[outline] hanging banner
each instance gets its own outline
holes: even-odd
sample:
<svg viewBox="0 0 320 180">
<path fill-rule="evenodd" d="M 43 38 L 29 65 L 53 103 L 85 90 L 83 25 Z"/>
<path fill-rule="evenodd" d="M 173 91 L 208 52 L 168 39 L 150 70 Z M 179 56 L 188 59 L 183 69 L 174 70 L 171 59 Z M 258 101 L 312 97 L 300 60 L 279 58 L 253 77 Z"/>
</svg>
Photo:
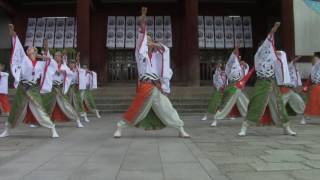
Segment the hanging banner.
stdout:
<svg viewBox="0 0 320 180">
<path fill-rule="evenodd" d="M 67 18 L 66 21 L 66 28 L 65 32 L 64 47 L 67 48 L 72 48 L 74 44 L 74 38 L 75 19 L 73 18 Z"/>
<path fill-rule="evenodd" d="M 213 17 L 211 16 L 206 16 L 204 17 L 205 33 L 205 44 L 206 48 L 213 48 L 215 47 L 214 36 L 214 26 Z"/>
<path fill-rule="evenodd" d="M 58 18 L 56 21 L 56 27 L 55 38 L 54 47 L 57 48 L 63 48 L 64 40 L 64 36 L 65 22 L 65 18 Z"/>
<path fill-rule="evenodd" d="M 125 16 L 117 16 L 116 19 L 116 48 L 124 48 L 125 40 Z"/>
<path fill-rule="evenodd" d="M 44 18 L 37 18 L 36 29 L 34 41 L 34 46 L 37 47 L 41 47 L 43 46 L 44 32 L 45 34 L 46 19 Z"/>
<path fill-rule="evenodd" d="M 238 42 L 241 48 L 244 47 L 243 31 L 242 24 L 242 18 L 240 17 L 234 17 L 234 26 L 235 40 L 236 44 Z"/>
<path fill-rule="evenodd" d="M 45 38 L 46 38 L 48 42 L 48 46 L 49 48 L 53 48 L 54 44 L 54 37 L 55 27 L 55 23 L 56 19 L 54 18 L 47 18 L 46 23 Z"/>
<path fill-rule="evenodd" d="M 33 46 L 34 37 L 36 26 L 36 18 L 28 18 L 28 22 L 27 29 L 26 33 L 25 44 L 24 44 L 26 47 Z"/>
<path fill-rule="evenodd" d="M 125 48 L 129 48 L 131 49 L 135 47 L 135 17 L 133 16 L 127 16 L 126 19 L 126 29 L 125 44 Z"/>
<path fill-rule="evenodd" d="M 155 16 L 155 41 L 162 43 L 164 42 L 164 24 L 163 20 L 164 20 L 162 16 Z"/>
<path fill-rule="evenodd" d="M 233 23 L 233 19 L 231 17 L 227 16 L 224 17 L 224 21 L 225 37 L 225 48 L 234 48 L 234 34 Z"/>
<path fill-rule="evenodd" d="M 215 47 L 218 48 L 222 48 L 226 47 L 224 45 L 224 30 L 223 23 L 224 25 L 223 17 L 221 16 L 215 16 L 214 18 L 214 22 L 215 38 Z"/>
<path fill-rule="evenodd" d="M 115 37 L 116 21 L 116 17 L 114 16 L 108 16 L 107 29 L 107 34 L 106 47 L 109 48 L 115 48 L 116 36 Z"/>
<path fill-rule="evenodd" d="M 163 42 L 166 46 L 171 47 L 172 47 L 172 36 L 171 17 L 169 16 L 164 16 L 163 23 L 164 23 L 163 27 L 164 31 L 164 38 Z"/>
<path fill-rule="evenodd" d="M 204 20 L 203 16 L 198 16 L 198 38 L 199 48 L 204 48 L 205 46 L 205 41 L 204 26 Z"/>
<path fill-rule="evenodd" d="M 155 28 L 154 21 L 154 16 L 147 16 L 146 22 L 147 26 L 147 30 L 149 37 L 150 35 L 152 39 L 156 38 L 154 36 L 154 31 L 155 33 L 154 28 Z"/>
<path fill-rule="evenodd" d="M 247 48 L 251 48 L 253 47 L 252 30 L 252 26 L 251 17 L 249 16 L 244 16 L 243 19 L 243 23 L 244 39 L 244 46 Z"/>
</svg>

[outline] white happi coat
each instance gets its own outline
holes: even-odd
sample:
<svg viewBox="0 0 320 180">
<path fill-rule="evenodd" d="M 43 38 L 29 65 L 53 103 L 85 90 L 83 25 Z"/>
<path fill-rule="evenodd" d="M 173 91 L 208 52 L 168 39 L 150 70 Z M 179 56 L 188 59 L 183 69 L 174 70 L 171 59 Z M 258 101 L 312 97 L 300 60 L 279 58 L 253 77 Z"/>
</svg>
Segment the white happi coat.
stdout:
<svg viewBox="0 0 320 180">
<path fill-rule="evenodd" d="M 0 94 L 8 94 L 8 81 L 9 73 L 5 72 L 0 72 Z"/>
<path fill-rule="evenodd" d="M 86 71 L 86 84 L 88 89 L 90 90 L 97 89 L 97 76 L 96 72 L 92 71 L 88 71 L 87 73 Z"/>
<path fill-rule="evenodd" d="M 213 85 L 217 90 L 221 90 L 221 89 L 225 88 L 228 83 L 228 79 L 226 73 L 219 68 L 218 67 L 213 75 Z"/>
<path fill-rule="evenodd" d="M 143 76 L 145 74 L 155 74 L 160 78 L 161 84 L 161 88 L 164 92 L 169 93 L 170 93 L 170 81 L 172 77 L 173 73 L 171 68 L 170 67 L 170 49 L 164 45 L 162 44 L 161 44 L 164 49 L 163 51 L 156 51 L 151 53 L 151 59 L 148 53 L 147 38 L 147 30 L 143 31 L 139 29 L 139 32 L 135 54 L 138 70 L 139 77 Z"/>
<path fill-rule="evenodd" d="M 71 70 L 71 84 L 74 85 L 72 84 L 77 84 L 80 91 L 81 90 L 86 90 L 87 82 L 86 70 L 81 68 L 77 68 L 73 70 Z"/>
<path fill-rule="evenodd" d="M 311 72 L 311 79 L 312 83 L 317 84 L 319 84 L 320 82 L 320 60 L 319 62 L 320 58 L 313 66 Z"/>
<path fill-rule="evenodd" d="M 302 82 L 300 73 L 296 67 L 296 65 L 292 62 L 290 63 L 289 64 L 289 69 L 291 82 L 291 86 L 296 87 L 302 86 Z"/>
<path fill-rule="evenodd" d="M 62 84 L 63 86 L 63 92 L 65 95 L 68 91 L 73 79 L 73 73 L 69 68 L 67 65 L 63 64 L 60 65 L 56 64 L 56 72 L 53 76 L 53 83 L 58 85 Z M 59 71 L 63 71 L 62 72 L 58 74 L 57 71 L 61 70 Z"/>
<path fill-rule="evenodd" d="M 258 77 L 266 78 L 270 78 L 275 76 L 278 85 L 286 85 L 290 84 L 290 77 L 289 72 L 286 55 L 284 51 L 279 51 L 281 54 L 281 56 L 277 56 L 274 46 L 274 36 L 270 34 L 264 42 L 259 48 L 255 55 L 255 69 Z"/>
<path fill-rule="evenodd" d="M 31 83 L 36 83 L 38 79 L 42 78 L 41 79 L 40 84 L 40 92 L 42 93 L 46 93 L 51 92 L 52 88 L 52 77 L 55 72 L 54 60 L 53 59 L 45 61 L 37 61 L 34 65 L 27 55 L 26 55 L 19 39 L 16 35 L 12 37 L 13 50 L 10 63 L 11 69 L 12 74 L 15 80 L 13 85 L 17 88 L 19 83 L 21 80 L 30 82 Z"/>
</svg>

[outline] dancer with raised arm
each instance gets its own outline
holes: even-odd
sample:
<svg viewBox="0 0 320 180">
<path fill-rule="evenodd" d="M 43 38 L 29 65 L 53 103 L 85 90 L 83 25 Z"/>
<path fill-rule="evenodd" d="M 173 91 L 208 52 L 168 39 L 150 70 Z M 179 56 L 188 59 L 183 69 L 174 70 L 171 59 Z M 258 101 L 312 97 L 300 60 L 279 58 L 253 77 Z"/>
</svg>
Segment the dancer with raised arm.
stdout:
<svg viewBox="0 0 320 180">
<path fill-rule="evenodd" d="M 286 59 L 286 54 L 282 51 L 276 51 L 275 48 L 274 38 L 274 34 L 280 26 L 280 22 L 276 22 L 267 38 L 259 48 L 255 55 L 255 67 L 257 78 L 253 91 L 251 94 L 246 118 L 243 122 L 239 136 L 246 136 L 247 130 L 249 123 L 254 124 L 260 124 L 262 118 L 266 111 L 270 110 L 272 122 L 277 125 L 281 125 L 284 129 L 284 133 L 290 135 L 296 135 L 295 131 L 292 131 L 289 125 L 290 121 L 282 99 L 281 94 L 279 90 L 279 85 L 285 85 L 290 83 L 290 77 Z"/>
<path fill-rule="evenodd" d="M 228 61 L 226 65 L 225 71 L 228 79 L 228 84 L 224 91 L 221 102 L 219 106 L 217 111 L 214 116 L 214 120 L 210 126 L 216 127 L 218 120 L 224 119 L 230 114 L 233 109 L 235 109 L 239 112 L 242 117 L 245 117 L 247 113 L 247 108 L 249 101 L 245 94 L 241 91 L 245 86 L 246 82 L 252 74 L 253 70 L 252 69 L 248 75 L 249 68 L 247 64 L 243 62 L 240 63 L 239 48 L 239 44 L 237 43 L 236 47 L 230 56 Z M 246 77 L 244 76 L 249 75 Z"/>
<path fill-rule="evenodd" d="M 54 71 L 52 70 L 54 67 L 52 62 L 53 60 L 48 57 L 42 56 L 38 56 L 36 48 L 30 46 L 27 50 L 27 54 L 26 55 L 19 39 L 14 30 L 14 27 L 11 23 L 9 26 L 9 31 L 12 38 L 13 50 L 12 48 L 11 67 L 11 71 L 14 77 L 14 85 L 17 89 L 16 94 L 13 101 L 12 108 L 11 112 L 5 124 L 5 129 L 0 136 L 1 137 L 5 137 L 9 136 L 9 127 L 14 128 L 18 123 L 22 121 L 28 123 L 38 124 L 44 127 L 51 129 L 51 137 L 55 138 L 60 136 L 56 131 L 54 123 L 52 122 L 48 113 L 46 112 L 40 92 L 50 92 L 52 87 L 52 76 Z M 38 60 L 35 58 L 46 59 L 46 61 L 36 61 Z"/>
<path fill-rule="evenodd" d="M 172 127 L 177 129 L 180 137 L 186 138 L 191 137 L 183 130 L 184 123 L 180 118 L 177 112 L 173 107 L 169 99 L 166 94 L 170 92 L 169 84 L 172 74 L 170 66 L 170 61 L 169 48 L 168 48 L 162 44 L 152 41 L 151 37 L 147 37 L 146 16 L 147 12 L 147 8 L 143 7 L 141 11 L 139 34 L 135 53 L 139 76 L 139 84 L 137 88 L 137 93 L 133 101 L 128 110 L 124 115 L 122 120 L 117 123 L 117 129 L 114 134 L 115 139 L 122 136 L 122 130 L 128 125 L 141 128 L 148 130 L 152 130 L 161 129 L 167 126 Z"/>
<path fill-rule="evenodd" d="M 56 67 L 56 71 L 53 76 L 53 88 L 51 92 L 43 94 L 43 98 L 46 110 L 51 115 L 52 121 L 56 122 L 60 122 L 75 121 L 77 125 L 78 128 L 82 128 L 83 126 L 81 122 L 77 112 L 74 109 L 68 100 L 65 95 L 69 90 L 69 88 L 71 84 L 72 78 L 72 73 L 68 66 L 63 63 L 62 55 L 60 51 L 57 51 L 55 54 Z"/>
<path fill-rule="evenodd" d="M 217 111 L 222 99 L 224 89 L 227 85 L 228 82 L 226 72 L 225 74 L 224 68 L 221 63 L 219 63 L 216 65 L 216 69 L 214 74 L 213 75 L 213 82 L 214 90 L 211 96 L 208 106 L 207 112 L 202 119 L 204 121 L 208 119 L 208 116 L 212 116 L 213 117 Z"/>
</svg>

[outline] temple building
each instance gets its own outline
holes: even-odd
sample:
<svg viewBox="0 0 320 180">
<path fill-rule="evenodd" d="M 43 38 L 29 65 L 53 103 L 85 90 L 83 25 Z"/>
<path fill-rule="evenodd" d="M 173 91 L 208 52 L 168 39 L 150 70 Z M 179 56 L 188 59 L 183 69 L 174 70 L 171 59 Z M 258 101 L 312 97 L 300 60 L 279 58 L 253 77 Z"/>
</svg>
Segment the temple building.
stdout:
<svg viewBox="0 0 320 180">
<path fill-rule="evenodd" d="M 98 73 L 99 84 L 105 86 L 119 83 L 124 84 L 136 83 L 136 66 L 134 58 L 134 52 L 137 27 L 136 23 L 142 6 L 148 7 L 148 30 L 155 40 L 161 42 L 169 47 L 171 51 L 172 65 L 174 72 L 173 85 L 194 86 L 207 85 L 211 83 L 212 75 L 216 63 L 226 61 L 236 42 L 240 42 L 242 59 L 252 65 L 254 54 L 260 41 L 264 39 L 275 21 L 281 21 L 280 33 L 276 33 L 277 48 L 287 51 L 289 58 L 296 54 L 305 55 L 311 55 L 310 48 L 306 50 L 304 45 L 296 46 L 295 38 L 300 38 L 298 23 L 295 23 L 295 7 L 306 8 L 319 17 L 316 7 L 312 11 L 313 3 L 320 3 L 313 0 L 270 0 L 266 1 L 258 0 L 44 0 L 0 0 L 0 34 L 1 38 L 0 47 L 0 59 L 8 64 L 10 53 L 10 40 L 7 34 L 7 23 L 13 23 L 22 42 L 26 46 L 42 47 L 43 38 L 47 38 L 52 51 L 67 49 L 69 58 L 74 58 L 76 50 L 81 52 L 81 63 L 87 65 Z M 299 22 L 304 21 L 300 15 Z M 317 16 L 315 21 L 320 21 Z"/>
</svg>

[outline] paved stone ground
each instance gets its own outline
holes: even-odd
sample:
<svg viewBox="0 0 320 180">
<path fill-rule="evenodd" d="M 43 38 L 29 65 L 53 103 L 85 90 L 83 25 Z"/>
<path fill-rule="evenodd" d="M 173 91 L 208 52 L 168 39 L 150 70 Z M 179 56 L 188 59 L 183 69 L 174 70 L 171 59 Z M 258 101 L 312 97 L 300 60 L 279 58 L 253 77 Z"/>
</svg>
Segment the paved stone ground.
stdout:
<svg viewBox="0 0 320 180">
<path fill-rule="evenodd" d="M 13 136 L 5 139 L 0 139 L 0 180 L 14 180 L 18 179 L 31 180 L 116 180 L 211 180 L 268 180 L 272 179 L 291 180 L 315 180 L 320 178 L 320 120 L 306 126 L 294 125 L 294 129 L 299 133 L 297 137 L 282 136 L 282 129 L 273 127 L 253 127 L 249 129 L 249 137 L 236 137 L 241 124 L 240 120 L 225 120 L 220 123 L 218 128 L 209 127 L 210 121 L 200 121 L 201 115 L 183 115 L 186 125 L 186 130 L 192 135 L 192 139 L 178 139 L 176 130 L 169 128 L 159 131 L 151 131 L 147 132 L 137 129 L 129 128 L 124 131 L 124 137 L 120 139 L 113 139 L 112 135 L 114 130 L 115 120 L 120 118 L 119 114 L 115 115 L 104 115 L 101 120 L 91 118 L 92 122 L 82 129 L 74 128 L 74 123 L 62 124 L 58 125 L 58 131 L 62 137 L 58 139 L 52 139 L 48 137 L 49 131 L 44 128 L 31 129 L 23 125 L 12 131 Z M 0 118 L 2 128 L 5 118 Z M 294 119 L 294 124 L 299 123 Z"/>
</svg>

